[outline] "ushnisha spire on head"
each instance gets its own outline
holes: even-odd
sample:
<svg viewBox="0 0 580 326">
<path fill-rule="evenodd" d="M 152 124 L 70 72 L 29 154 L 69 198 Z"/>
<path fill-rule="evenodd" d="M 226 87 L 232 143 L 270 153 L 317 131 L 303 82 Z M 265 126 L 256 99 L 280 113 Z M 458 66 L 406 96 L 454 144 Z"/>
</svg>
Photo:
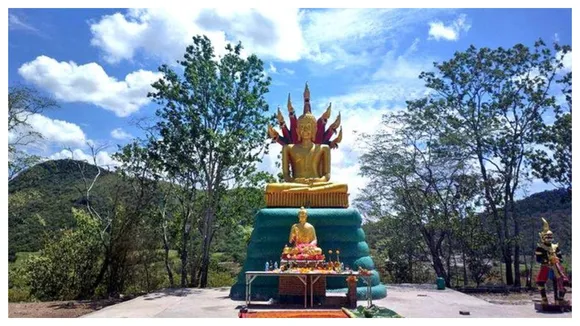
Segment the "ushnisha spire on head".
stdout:
<svg viewBox="0 0 580 326">
<path fill-rule="evenodd" d="M 304 91 L 303 95 L 304 99 L 304 107 L 303 114 L 310 113 L 311 113 L 310 98 L 310 92 L 308 84 L 308 82 L 306 82 Z"/>
</svg>

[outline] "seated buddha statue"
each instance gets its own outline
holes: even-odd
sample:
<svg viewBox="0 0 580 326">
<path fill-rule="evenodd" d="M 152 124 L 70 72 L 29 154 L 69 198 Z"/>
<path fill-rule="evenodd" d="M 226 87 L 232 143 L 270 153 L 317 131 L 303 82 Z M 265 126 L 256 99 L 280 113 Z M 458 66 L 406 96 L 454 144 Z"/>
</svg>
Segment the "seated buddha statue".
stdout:
<svg viewBox="0 0 580 326">
<path fill-rule="evenodd" d="M 270 127 L 269 131 L 270 137 L 283 145 L 282 158 L 283 177 L 285 182 L 281 183 L 271 183 L 266 186 L 266 193 L 286 192 L 288 193 L 297 192 L 342 193 L 346 194 L 348 190 L 347 184 L 330 182 L 331 162 L 330 148 L 336 148 L 342 137 L 342 131 L 336 139 L 329 141 L 340 122 L 339 118 L 326 132 L 324 128 L 326 117 L 330 115 L 330 106 L 322 117 L 317 120 L 310 110 L 308 85 L 306 85 L 304 97 L 305 103 L 304 114 L 297 119 L 297 126 L 292 126 L 292 130 L 283 129 L 285 137 L 279 136 L 277 132 Z M 293 118 L 293 109 L 289 100 L 288 107 Z M 282 120 L 280 126 L 286 128 Z M 323 135 L 316 134 L 321 131 Z M 292 139 L 294 134 L 296 139 Z"/>
<path fill-rule="evenodd" d="M 293 247 L 286 246 L 283 251 L 282 259 L 287 259 L 287 258 L 300 260 L 305 259 L 320 260 L 324 259 L 321 248 L 317 247 L 317 239 L 314 226 L 307 222 L 307 210 L 302 206 L 298 213 L 299 223 L 292 224 L 289 237 L 289 242 Z"/>
<path fill-rule="evenodd" d="M 317 239 L 315 229 L 311 224 L 307 222 L 307 212 L 305 208 L 301 207 L 298 214 L 299 223 L 296 223 L 292 225 L 289 237 L 289 242 L 295 246 L 303 244 L 310 244 L 316 246 L 317 244 Z"/>
</svg>

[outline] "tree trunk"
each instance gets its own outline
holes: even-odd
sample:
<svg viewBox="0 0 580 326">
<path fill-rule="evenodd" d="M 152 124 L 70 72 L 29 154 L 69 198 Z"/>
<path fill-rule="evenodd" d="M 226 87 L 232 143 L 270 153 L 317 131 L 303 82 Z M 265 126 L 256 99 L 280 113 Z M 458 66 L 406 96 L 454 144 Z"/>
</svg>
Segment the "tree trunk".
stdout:
<svg viewBox="0 0 580 326">
<path fill-rule="evenodd" d="M 467 265 L 466 261 L 465 252 L 465 247 L 463 244 L 462 249 L 462 256 L 463 272 L 463 276 L 464 282 L 463 280 L 464 287 L 467 287 L 468 285 L 468 280 L 467 269 L 466 265 Z"/>
<path fill-rule="evenodd" d="M 170 287 L 173 288 L 174 286 L 174 282 L 172 270 L 170 264 L 169 257 L 169 253 L 170 249 L 169 246 L 166 232 L 166 228 L 164 226 L 163 231 L 163 241 L 165 253 L 164 256 L 165 267 L 167 272 L 170 284 Z"/>
<path fill-rule="evenodd" d="M 527 289 L 531 288 L 531 279 L 530 281 L 531 275 L 531 260 L 530 262 L 530 266 L 528 267 L 526 256 L 527 255 L 523 255 L 523 261 L 525 268 L 526 273 L 525 274 L 526 281 L 525 286 Z"/>
<path fill-rule="evenodd" d="M 530 282 L 529 288 L 532 288 L 534 285 L 534 276 L 533 271 L 535 260 L 535 254 L 532 254 L 532 256 L 530 258 L 529 278 L 529 282 Z M 532 248 L 534 248 L 534 245 L 532 245 Z M 532 250 L 531 252 L 533 252 Z"/>
<path fill-rule="evenodd" d="M 183 221 L 182 230 L 182 246 L 180 255 L 181 261 L 181 278 L 180 287 L 185 288 L 187 284 L 187 254 L 188 252 L 187 247 L 187 243 L 189 235 L 187 224 L 189 219 L 189 214 L 185 214 Z"/>
<path fill-rule="evenodd" d="M 428 245 L 431 256 L 433 267 L 437 277 L 441 277 L 445 279 L 446 285 L 448 287 L 450 287 L 449 280 L 448 276 L 445 270 L 445 267 L 440 255 L 441 239 L 436 243 L 434 239 L 432 234 L 427 230 L 423 229 L 422 232 L 426 240 L 427 245 Z"/>
<path fill-rule="evenodd" d="M 191 243 L 192 243 L 190 250 L 191 255 L 190 256 L 190 287 L 198 287 L 199 285 L 200 275 L 199 271 L 200 267 L 200 261 L 198 251 L 199 253 L 199 248 L 196 246 L 195 235 L 192 235 Z"/>
<path fill-rule="evenodd" d="M 208 276 L 209 262 L 210 262 L 209 255 L 209 246 L 208 249 L 204 249 L 202 261 L 201 271 L 200 288 L 204 288 L 207 287 Z"/>
<path fill-rule="evenodd" d="M 191 287 L 198 287 L 199 283 L 200 276 L 199 269 L 199 259 L 196 258 L 198 257 L 192 257 L 190 273 L 191 280 L 190 281 Z"/>
<path fill-rule="evenodd" d="M 504 281 L 503 264 L 500 261 L 499 267 L 500 265 L 500 270 L 501 284 L 503 285 L 505 284 Z M 503 258 L 503 253 L 502 256 Z"/>
<path fill-rule="evenodd" d="M 407 255 L 408 257 L 409 275 L 408 277 L 409 281 L 409 283 L 413 283 L 413 269 L 414 265 L 413 264 L 413 254 L 412 249 L 408 249 Z M 412 247 L 411 245 L 410 247 Z"/>
<path fill-rule="evenodd" d="M 443 263 L 438 255 L 432 257 L 433 261 L 433 266 L 436 273 L 438 277 L 441 277 L 445 279 L 446 286 L 450 288 L 450 282 Z"/>
<path fill-rule="evenodd" d="M 516 242 L 514 245 L 514 286 L 519 287 L 521 287 L 521 282 L 520 261 L 520 256 L 519 252 L 520 250 L 520 246 L 517 240 L 517 238 L 519 235 L 519 223 L 516 221 L 514 221 L 514 237 L 516 238 Z"/>
<path fill-rule="evenodd" d="M 510 195 L 509 197 L 511 186 L 511 178 L 507 178 L 505 187 L 503 223 L 504 239 L 504 252 L 503 250 L 506 273 L 506 285 L 514 285 L 514 280 L 512 272 L 512 255 L 510 241 L 510 236 L 508 222 L 511 211 L 509 210 L 510 204 Z"/>
<path fill-rule="evenodd" d="M 510 194 L 510 210 L 514 225 L 514 278 L 515 278 L 514 282 L 514 286 L 521 287 L 520 258 L 520 245 L 519 241 L 520 231 L 520 226 L 518 217 L 516 216 L 514 198 L 514 190 Z"/>
<path fill-rule="evenodd" d="M 490 181 L 488 177 L 483 156 L 483 151 L 478 140 L 477 149 L 477 154 L 484 185 L 485 197 L 489 207 L 496 222 L 499 223 L 500 219 L 500 215 L 497 208 L 496 203 L 493 197 Z M 498 229 L 501 250 L 505 265 L 506 271 L 505 270 L 506 282 L 509 285 L 513 284 L 512 265 L 511 252 L 509 244 L 506 242 L 509 238 L 509 232 L 507 228 L 507 216 L 503 215 L 503 232 Z"/>
<path fill-rule="evenodd" d="M 203 288 L 207 287 L 208 272 L 209 268 L 210 258 L 210 248 L 212 235 L 213 217 L 213 213 L 212 198 L 213 194 L 211 192 L 208 196 L 208 206 L 206 209 L 206 214 L 202 237 L 203 237 L 202 248 L 201 278 L 200 279 L 200 287 Z"/>
<path fill-rule="evenodd" d="M 147 258 L 144 262 L 144 267 L 146 279 L 146 287 L 148 293 L 150 290 L 150 276 L 149 271 Z"/>
<path fill-rule="evenodd" d="M 505 245 L 505 249 L 503 253 L 504 262 L 505 268 L 506 284 L 509 285 L 513 285 L 514 281 L 513 280 L 512 261 L 511 252 L 511 246 L 507 245 Z"/>
<path fill-rule="evenodd" d="M 108 253 L 108 249 L 105 254 L 105 258 L 102 265 L 98 275 L 94 283 L 93 284 L 91 291 L 91 295 L 94 294 L 95 289 L 101 284 L 103 280 L 110 263 L 110 256 Z"/>
<path fill-rule="evenodd" d="M 449 288 L 451 285 L 451 281 L 453 273 L 453 272 L 451 268 L 451 259 L 453 255 L 451 244 L 451 237 L 449 234 L 447 238 L 448 240 L 448 255 L 446 259 L 447 275 L 447 279 L 446 283 L 449 283 Z"/>
</svg>

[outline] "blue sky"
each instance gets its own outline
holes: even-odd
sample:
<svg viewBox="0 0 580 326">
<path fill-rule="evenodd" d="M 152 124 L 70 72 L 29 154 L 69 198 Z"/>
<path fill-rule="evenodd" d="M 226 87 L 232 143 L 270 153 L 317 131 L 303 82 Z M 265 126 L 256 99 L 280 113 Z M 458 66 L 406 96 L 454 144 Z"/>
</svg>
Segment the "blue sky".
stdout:
<svg viewBox="0 0 580 326">
<path fill-rule="evenodd" d="M 296 108 L 300 111 L 304 82 L 309 81 L 314 114 L 319 116 L 330 101 L 334 104 L 331 120 L 341 111 L 344 134 L 342 146 L 333 153 L 332 180 L 348 183 L 352 196 L 367 182 L 357 175 L 360 150 L 356 143 L 356 131 L 371 131 L 377 127 L 383 114 L 389 111 L 404 108 L 404 101 L 424 94 L 424 88 L 417 76 L 422 71 L 431 69 L 433 61 L 447 60 L 457 51 L 462 51 L 472 44 L 478 47 L 510 47 L 519 42 L 529 46 L 540 37 L 549 42 L 556 40 L 563 44 L 571 44 L 571 9 L 357 9 L 305 10 L 293 9 L 233 10 L 226 9 L 182 10 L 176 9 L 135 10 L 115 9 L 9 9 L 9 85 L 22 84 L 33 86 L 57 99 L 61 107 L 32 118 L 31 123 L 46 139 L 28 150 L 52 158 L 63 158 L 71 155 L 64 148 L 71 148 L 78 159 L 86 159 L 89 152 L 85 142 L 110 145 L 99 156 L 100 165 L 114 164 L 110 157 L 117 147 L 142 134 L 134 124 L 134 120 L 153 116 L 156 106 L 148 101 L 146 96 L 150 83 L 158 77 L 156 70 L 160 64 L 173 62 L 181 57 L 194 34 L 208 34 L 219 54 L 225 43 L 241 40 L 247 53 L 255 53 L 262 59 L 273 82 L 266 97 L 273 113 L 279 104 L 286 116 L 285 104 L 288 92 L 292 94 Z M 272 145 L 272 155 L 265 157 L 260 167 L 273 172 L 277 145 Z M 551 188 L 540 181 L 529 184 L 529 193 Z"/>
</svg>

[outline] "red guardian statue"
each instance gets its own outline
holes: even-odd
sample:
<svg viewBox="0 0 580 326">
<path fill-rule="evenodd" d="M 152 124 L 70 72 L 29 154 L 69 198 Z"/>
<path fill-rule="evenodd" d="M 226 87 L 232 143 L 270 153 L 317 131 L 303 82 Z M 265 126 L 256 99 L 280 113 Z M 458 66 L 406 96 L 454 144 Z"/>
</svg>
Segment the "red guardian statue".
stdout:
<svg viewBox="0 0 580 326">
<path fill-rule="evenodd" d="M 535 252 L 537 262 L 541 264 L 540 270 L 536 278 L 536 283 L 540 292 L 542 301 L 541 305 L 544 310 L 550 306 L 546 293 L 545 285 L 549 277 L 550 271 L 552 271 L 554 277 L 553 277 L 555 300 L 555 305 L 558 307 L 570 306 L 570 303 L 564 299 L 566 291 L 565 286 L 570 284 L 564 269 L 561 264 L 562 260 L 562 256 L 558 244 L 553 243 L 553 234 L 550 230 L 548 222 L 542 217 L 543 225 L 542 232 L 539 232 L 540 240 Z"/>
</svg>

